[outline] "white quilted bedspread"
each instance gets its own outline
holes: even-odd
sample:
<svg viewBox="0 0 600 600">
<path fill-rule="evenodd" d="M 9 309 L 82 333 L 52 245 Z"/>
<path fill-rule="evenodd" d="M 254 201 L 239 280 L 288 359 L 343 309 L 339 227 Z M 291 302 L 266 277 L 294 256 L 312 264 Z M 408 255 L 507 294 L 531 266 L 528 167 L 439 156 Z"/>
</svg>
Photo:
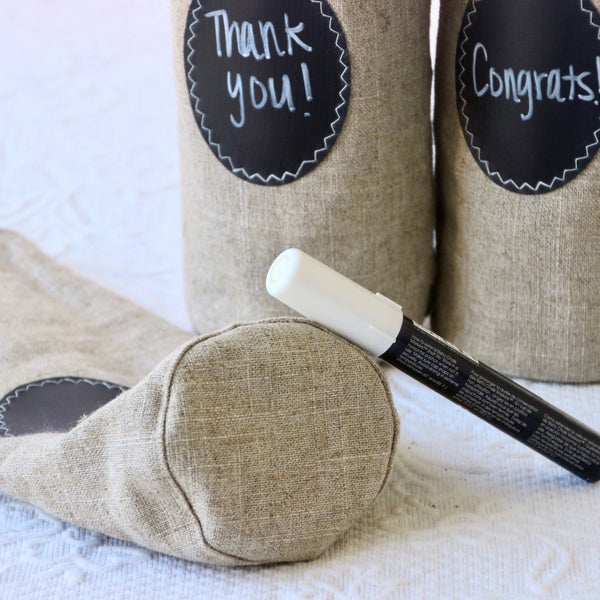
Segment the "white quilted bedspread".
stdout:
<svg viewBox="0 0 600 600">
<path fill-rule="evenodd" d="M 174 559 L 58 521 L 28 505 L 0 495 L 0 599 L 112 598 L 177 599 L 449 599 L 600 599 L 600 486 L 586 484 L 391 368 L 389 372 L 402 425 L 401 442 L 390 485 L 369 512 L 323 557 L 311 563 L 247 569 L 213 568 Z M 178 325 L 190 329 L 183 300 L 175 103 L 171 64 L 169 0 L 105 0 L 99 3 L 56 0 L 2 0 L 0 11 L 0 226 L 23 232 L 50 254 L 79 272 L 136 301 Z M 600 385 L 568 386 L 526 383 L 533 391 L 600 430 Z"/>
</svg>

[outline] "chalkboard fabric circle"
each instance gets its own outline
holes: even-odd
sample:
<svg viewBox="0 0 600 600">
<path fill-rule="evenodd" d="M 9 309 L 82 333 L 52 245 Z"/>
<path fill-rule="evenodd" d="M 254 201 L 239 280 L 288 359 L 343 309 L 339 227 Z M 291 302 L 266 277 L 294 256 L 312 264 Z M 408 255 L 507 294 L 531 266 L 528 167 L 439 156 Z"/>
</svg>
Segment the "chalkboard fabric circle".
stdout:
<svg viewBox="0 0 600 600">
<path fill-rule="evenodd" d="M 206 142 L 222 164 L 236 175 L 250 182 L 263 185 L 279 185 L 293 182 L 315 168 L 325 157 L 337 139 L 345 120 L 350 96 L 350 64 L 345 38 L 340 24 L 332 10 L 324 0 L 191 0 L 184 39 L 184 56 L 189 95 L 196 122 Z"/>
<path fill-rule="evenodd" d="M 0 437 L 8 437 L 45 432 L 65 432 L 73 428 L 84 416 L 88 415 L 109 402 L 125 391 L 126 387 L 118 384 L 94 379 L 77 377 L 57 377 L 27 383 L 13 390 L 0 399 Z"/>
<path fill-rule="evenodd" d="M 470 0 L 466 9 L 457 46 L 456 73 L 456 90 L 459 116 L 467 144 L 480 167 L 493 181 L 510 191 L 525 194 L 541 194 L 560 187 L 579 175 L 597 153 L 600 139 L 600 16 L 589 0 Z"/>
</svg>

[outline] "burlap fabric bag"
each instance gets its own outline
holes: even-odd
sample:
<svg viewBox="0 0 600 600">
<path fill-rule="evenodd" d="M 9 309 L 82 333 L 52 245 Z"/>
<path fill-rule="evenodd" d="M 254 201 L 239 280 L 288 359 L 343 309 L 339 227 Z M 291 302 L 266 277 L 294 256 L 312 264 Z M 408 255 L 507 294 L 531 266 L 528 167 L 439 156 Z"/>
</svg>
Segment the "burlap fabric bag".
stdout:
<svg viewBox="0 0 600 600">
<path fill-rule="evenodd" d="M 184 43 L 189 10 L 201 5 L 195 0 L 173 0 L 174 48 L 178 98 L 185 246 L 186 292 L 192 321 L 200 332 L 238 320 L 261 318 L 282 313 L 282 307 L 264 292 L 264 279 L 269 266 L 279 253 L 289 247 L 298 247 L 368 288 L 378 290 L 403 304 L 408 314 L 421 321 L 427 311 L 433 272 L 433 217 L 430 120 L 430 92 L 431 70 L 428 45 L 429 0 L 382 0 L 370 6 L 356 0 L 330 0 L 328 4 L 338 18 L 346 40 L 351 74 L 351 83 L 346 118 L 339 137 L 322 161 L 310 173 L 282 185 L 257 185 L 235 175 L 222 164 L 203 137 L 190 100 L 187 57 L 190 48 Z M 323 8 L 321 0 L 298 0 L 287 9 Z M 204 57 L 194 54 L 197 66 L 216 59 L 211 55 Z M 283 4 L 274 1 L 261 4 L 266 11 Z M 232 4 L 231 0 L 224 4 L 211 0 L 207 9 Z M 312 92 L 317 98 L 320 82 L 312 79 Z M 308 35 L 311 25 L 307 24 L 300 36 Z M 295 25 L 300 17 L 289 16 L 290 23 Z M 252 22 L 255 26 L 260 18 L 260 9 Z M 238 6 L 249 6 L 255 3 L 240 1 Z M 233 21 L 236 9 L 232 9 L 228 20 Z M 246 119 L 251 119 L 250 109 L 246 105 Z M 213 87 L 226 85 L 219 79 Z"/>
<path fill-rule="evenodd" d="M 0 271 L 3 309 L 0 315 L 0 404 L 4 433 L 10 433 L 12 411 L 27 399 L 31 381 L 68 376 L 101 379 L 132 386 L 63 432 L 45 431 L 24 435 L 0 436 L 0 490 L 70 522 L 179 557 L 221 565 L 239 565 L 310 559 L 320 554 L 350 526 L 379 493 L 388 477 L 398 426 L 387 384 L 377 366 L 360 350 L 309 321 L 286 318 L 240 325 L 190 341 L 187 335 L 146 312 L 54 264 L 18 235 L 0 232 Z M 161 363 L 157 357 L 177 346 Z"/>
<path fill-rule="evenodd" d="M 521 58 L 517 48 L 524 40 L 509 40 L 501 47 L 502 36 L 512 36 L 516 30 L 514 16 L 519 7 L 505 5 L 504 17 L 489 23 L 482 10 L 503 9 L 499 1 L 442 0 L 436 71 L 436 104 L 435 125 L 437 149 L 439 216 L 439 271 L 433 311 L 433 322 L 436 332 L 508 375 L 575 383 L 600 379 L 600 164 L 598 155 L 573 179 L 548 191 L 548 187 L 514 189 L 510 182 L 503 186 L 486 174 L 485 169 L 496 170 L 484 147 L 480 159 L 491 161 L 480 166 L 462 131 L 459 110 L 467 111 L 473 102 L 457 96 L 457 77 L 464 73 L 464 98 L 473 85 L 472 63 L 480 102 L 488 102 L 491 111 L 512 110 L 516 117 L 505 124 L 518 130 L 525 123 L 541 124 L 542 131 L 572 135 L 577 117 L 594 106 L 577 86 L 570 98 L 569 63 L 578 64 L 563 50 L 563 44 L 578 43 L 580 35 L 544 35 L 550 18 L 529 20 L 526 40 L 540 39 L 546 48 L 536 59 L 551 55 L 553 46 L 561 49 L 549 68 Z M 528 156 L 542 160 L 541 169 L 567 145 L 524 139 L 505 145 L 498 157 L 511 159 L 513 150 L 533 144 Z M 583 32 L 600 19 L 583 10 L 588 2 L 546 2 L 544 9 L 568 11 Z M 513 68 L 523 87 L 536 66 L 536 77 L 530 102 L 524 89 L 518 105 L 514 99 L 514 88 L 507 92 L 506 67 Z M 550 118 L 545 128 L 542 119 L 544 106 L 550 110 L 571 110 L 572 119 L 556 125 Z M 481 44 L 467 56 L 461 72 L 459 40 L 465 40 L 463 18 L 468 9 L 470 22 L 465 48 L 471 52 L 476 41 Z M 581 81 L 595 88 L 592 78 L 596 53 L 577 58 L 592 66 Z M 522 10 L 537 10 L 535 2 L 527 1 Z M 496 30 L 484 37 L 483 26 Z M 594 140 L 593 126 L 584 131 Z M 496 111 L 489 121 L 497 127 Z M 599 38 L 592 30 L 591 43 Z M 584 142 L 582 154 L 590 153 Z M 586 164 L 570 162 L 579 169 Z M 474 112 L 468 114 L 472 125 Z"/>
</svg>

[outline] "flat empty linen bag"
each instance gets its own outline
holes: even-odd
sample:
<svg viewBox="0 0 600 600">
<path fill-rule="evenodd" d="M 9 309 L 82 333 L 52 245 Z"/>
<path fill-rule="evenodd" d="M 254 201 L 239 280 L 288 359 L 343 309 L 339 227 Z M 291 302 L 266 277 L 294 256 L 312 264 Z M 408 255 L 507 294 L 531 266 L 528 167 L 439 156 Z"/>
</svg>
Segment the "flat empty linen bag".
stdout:
<svg viewBox="0 0 600 600">
<path fill-rule="evenodd" d="M 35 505 L 64 520 L 174 556 L 219 565 L 242 565 L 301 560 L 317 557 L 352 524 L 376 497 L 387 480 L 399 427 L 387 383 L 375 363 L 359 349 L 307 320 L 282 318 L 238 325 L 195 339 L 148 312 L 57 265 L 21 236 L 0 230 L 0 278 L 2 282 L 0 322 L 0 491 Z"/>
</svg>

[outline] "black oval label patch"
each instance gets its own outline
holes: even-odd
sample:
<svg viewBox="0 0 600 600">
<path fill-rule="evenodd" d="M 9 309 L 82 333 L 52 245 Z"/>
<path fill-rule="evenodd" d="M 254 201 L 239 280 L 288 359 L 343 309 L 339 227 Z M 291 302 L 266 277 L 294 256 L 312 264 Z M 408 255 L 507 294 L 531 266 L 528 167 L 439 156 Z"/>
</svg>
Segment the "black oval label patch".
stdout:
<svg viewBox="0 0 600 600">
<path fill-rule="evenodd" d="M 196 121 L 206 142 L 222 164 L 239 177 L 256 184 L 277 185 L 293 182 L 317 166 L 333 146 L 345 120 L 350 94 L 350 64 L 344 34 L 336 16 L 324 0 L 193 0 L 188 14 L 184 50 L 188 89 Z"/>
<path fill-rule="evenodd" d="M 45 432 L 65 432 L 73 428 L 83 416 L 88 415 L 109 402 L 125 391 L 126 387 L 118 384 L 89 378 L 71 377 L 58 377 L 31 382 L 16 388 L 0 399 L 0 436 L 14 436 Z"/>
<path fill-rule="evenodd" d="M 576 177 L 594 157 L 598 149 L 600 129 L 600 16 L 589 0 L 470 0 L 467 6 L 457 47 L 456 81 L 458 110 L 465 138 L 476 161 L 489 178 L 508 190 L 524 194 L 540 194 L 556 189 Z"/>
</svg>

